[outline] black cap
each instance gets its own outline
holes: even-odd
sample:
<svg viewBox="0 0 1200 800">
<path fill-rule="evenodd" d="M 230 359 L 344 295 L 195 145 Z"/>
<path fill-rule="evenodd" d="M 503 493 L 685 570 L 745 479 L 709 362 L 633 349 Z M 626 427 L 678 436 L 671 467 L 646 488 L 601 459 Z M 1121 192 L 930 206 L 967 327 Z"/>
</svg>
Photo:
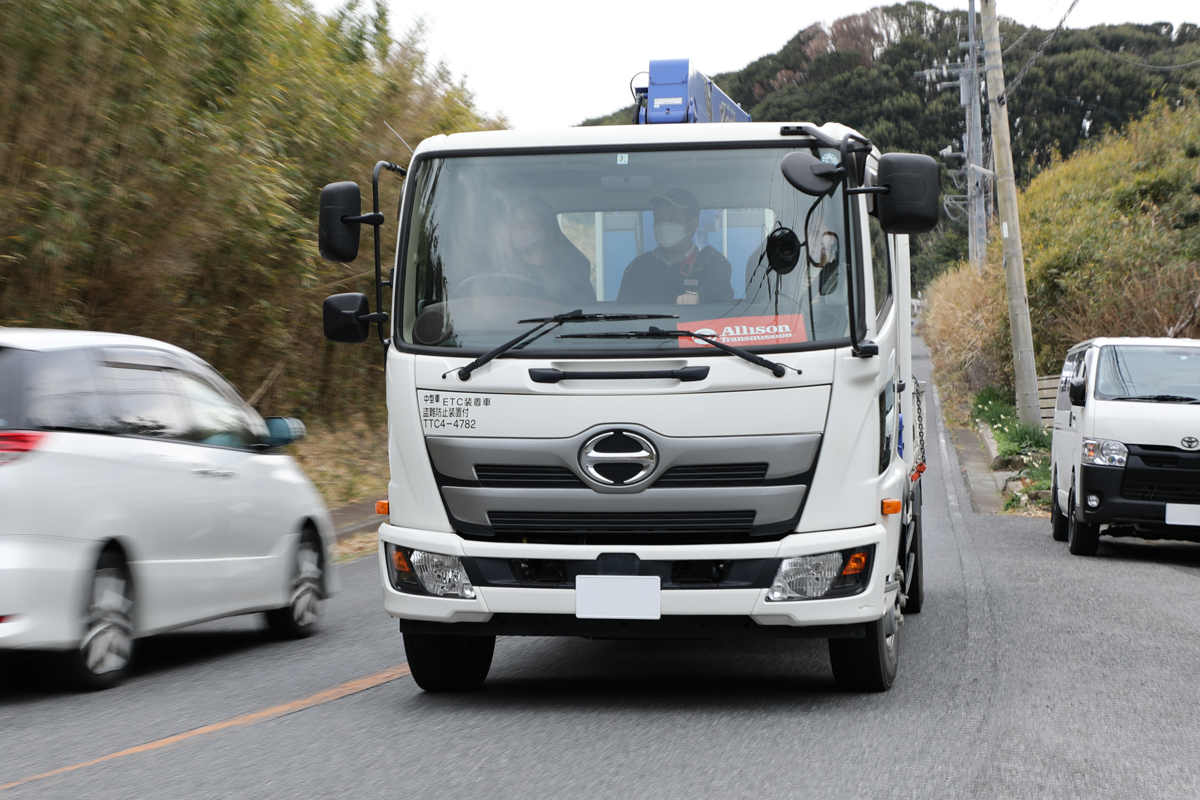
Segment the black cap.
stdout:
<svg viewBox="0 0 1200 800">
<path fill-rule="evenodd" d="M 692 193 L 681 187 L 675 187 L 660 195 L 656 195 L 650 198 L 651 204 L 665 203 L 685 210 L 688 214 L 688 218 L 698 218 L 700 209 L 698 202 Z"/>
</svg>

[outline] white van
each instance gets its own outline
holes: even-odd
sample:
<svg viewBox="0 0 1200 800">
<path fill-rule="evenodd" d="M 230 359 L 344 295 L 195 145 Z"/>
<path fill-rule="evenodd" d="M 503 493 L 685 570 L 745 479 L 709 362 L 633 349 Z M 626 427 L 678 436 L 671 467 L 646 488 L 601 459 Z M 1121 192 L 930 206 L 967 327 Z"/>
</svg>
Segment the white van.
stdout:
<svg viewBox="0 0 1200 800">
<path fill-rule="evenodd" d="M 1097 338 L 1074 345 L 1064 361 L 1056 404 L 1052 450 L 1053 471 L 1052 498 L 1053 537 L 1068 542 L 1071 553 L 1088 556 L 1096 552 L 1102 525 L 1107 535 L 1200 541 L 1200 340 L 1159 338 Z"/>
<path fill-rule="evenodd" d="M 110 687 L 127 673 L 136 639 L 208 619 L 263 611 L 272 630 L 284 637 L 307 637 L 317 620 L 320 602 L 333 588 L 326 564 L 333 533 L 329 511 L 300 468 L 281 448 L 304 435 L 304 426 L 292 418 L 261 418 L 213 368 L 187 351 L 155 340 L 110 333 L 0 328 L 0 650 L 57 650 L 70 682 L 89 690 Z"/>
</svg>

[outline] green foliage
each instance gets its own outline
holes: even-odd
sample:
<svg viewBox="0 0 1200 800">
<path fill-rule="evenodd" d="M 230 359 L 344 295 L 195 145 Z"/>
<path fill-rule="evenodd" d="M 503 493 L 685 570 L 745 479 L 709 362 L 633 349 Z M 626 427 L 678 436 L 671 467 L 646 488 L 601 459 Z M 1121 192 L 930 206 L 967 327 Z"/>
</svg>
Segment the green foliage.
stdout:
<svg viewBox="0 0 1200 800">
<path fill-rule="evenodd" d="M 991 428 L 998 447 L 998 456 L 1026 455 L 1049 450 L 1051 443 L 1051 433 L 1038 425 L 1025 425 L 1019 422 L 1012 394 L 996 387 L 987 387 L 972 397 L 972 418 L 986 424 Z"/>
<path fill-rule="evenodd" d="M 379 157 L 404 163 L 405 150 L 381 124 L 386 119 L 412 143 L 435 133 L 500 124 L 476 114 L 468 91 L 425 58 L 419 27 L 397 43 L 389 37 L 383 0 L 364 13 L 354 1 L 327 18 L 291 0 L 43 0 L 0 4 L 0 182 L 6 200 L 0 209 L 0 324 L 123 331 L 167 340 L 196 351 L 269 409 L 332 416 L 364 403 L 363 374 L 380 379 L 377 350 L 333 347 L 322 340 L 318 308 L 330 291 L 366 289 L 368 264 L 331 265 L 317 258 L 315 212 L 320 185 L 366 173 Z M 398 185 L 385 184 L 384 208 L 395 208 Z"/>
</svg>

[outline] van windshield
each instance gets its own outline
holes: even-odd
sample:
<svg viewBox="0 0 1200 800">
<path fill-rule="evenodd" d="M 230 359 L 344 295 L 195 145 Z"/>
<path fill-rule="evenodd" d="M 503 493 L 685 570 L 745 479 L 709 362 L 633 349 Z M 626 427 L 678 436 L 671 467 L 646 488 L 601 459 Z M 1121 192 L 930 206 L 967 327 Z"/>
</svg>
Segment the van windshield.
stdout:
<svg viewBox="0 0 1200 800">
<path fill-rule="evenodd" d="M 518 320 L 547 317 L 577 309 L 586 314 L 664 314 L 678 317 L 644 322 L 593 320 L 542 332 L 516 348 L 525 351 L 655 351 L 713 347 L 697 339 L 596 339 L 556 336 L 659 328 L 694 331 L 742 348 L 789 347 L 844 340 L 848 335 L 846 251 L 840 192 L 818 200 L 793 190 L 780 174 L 780 160 L 796 147 L 668 151 L 559 152 L 419 159 L 413 172 L 399 303 L 399 336 L 405 344 L 479 352 L 491 349 L 533 326 Z M 766 250 L 769 236 L 787 247 L 786 227 L 800 243 L 793 269 L 772 270 Z"/>
<path fill-rule="evenodd" d="M 1095 392 L 1097 399 L 1155 402 L 1200 402 L 1200 347 L 1183 345 L 1158 346 L 1140 345 L 1136 346 L 1112 345 L 1102 347 L 1099 353 Z"/>
</svg>

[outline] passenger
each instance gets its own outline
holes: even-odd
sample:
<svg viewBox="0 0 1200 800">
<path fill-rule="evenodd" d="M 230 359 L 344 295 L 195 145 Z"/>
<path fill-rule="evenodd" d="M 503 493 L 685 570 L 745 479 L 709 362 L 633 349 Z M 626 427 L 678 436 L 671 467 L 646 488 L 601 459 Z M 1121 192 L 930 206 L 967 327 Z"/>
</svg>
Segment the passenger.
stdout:
<svg viewBox="0 0 1200 800">
<path fill-rule="evenodd" d="M 617 298 L 618 304 L 689 304 L 727 302 L 733 299 L 731 264 L 719 251 L 709 245 L 698 249 L 693 243 L 693 237 L 699 225 L 699 205 L 695 197 L 685 189 L 678 187 L 652 198 L 654 225 L 654 237 L 658 244 L 654 250 L 638 256 L 625 268 Z"/>
<path fill-rule="evenodd" d="M 512 216 L 509 238 L 512 249 L 510 264 L 504 271 L 531 279 L 542 287 L 544 295 L 555 301 L 572 307 L 596 303 L 596 296 L 591 281 L 591 262 L 562 232 L 555 213 L 547 202 L 538 197 L 531 197 L 517 204 Z"/>
</svg>

